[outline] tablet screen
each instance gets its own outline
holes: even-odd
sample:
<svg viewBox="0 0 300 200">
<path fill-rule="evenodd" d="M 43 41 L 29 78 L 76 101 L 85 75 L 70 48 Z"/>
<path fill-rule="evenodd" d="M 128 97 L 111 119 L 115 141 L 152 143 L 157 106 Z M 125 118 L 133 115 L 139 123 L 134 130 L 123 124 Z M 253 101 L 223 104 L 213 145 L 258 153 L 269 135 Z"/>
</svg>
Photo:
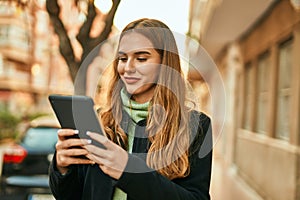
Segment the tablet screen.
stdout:
<svg viewBox="0 0 300 200">
<path fill-rule="evenodd" d="M 59 122 L 62 128 L 67 128 L 74 129 L 79 131 L 79 137 L 84 138 L 89 138 L 86 134 L 87 131 L 95 132 L 103 135 L 103 133 L 100 125 L 99 120 L 94 108 L 94 103 L 92 98 L 87 96 L 78 96 L 72 95 L 74 96 L 60 95 L 50 95 L 49 100 Z"/>
</svg>

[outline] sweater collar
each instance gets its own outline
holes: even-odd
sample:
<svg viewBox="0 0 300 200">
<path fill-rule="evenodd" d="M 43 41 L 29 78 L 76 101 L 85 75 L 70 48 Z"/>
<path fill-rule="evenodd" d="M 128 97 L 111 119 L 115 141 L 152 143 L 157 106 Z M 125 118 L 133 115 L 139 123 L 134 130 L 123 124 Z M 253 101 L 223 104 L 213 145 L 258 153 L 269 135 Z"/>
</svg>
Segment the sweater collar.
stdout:
<svg viewBox="0 0 300 200">
<path fill-rule="evenodd" d="M 143 103 L 141 104 L 129 98 L 129 95 L 125 89 L 126 88 L 122 88 L 121 93 L 121 97 L 123 105 L 123 108 L 128 114 L 135 123 L 139 122 L 139 121 L 147 118 L 148 114 L 148 109 L 150 102 Z"/>
</svg>

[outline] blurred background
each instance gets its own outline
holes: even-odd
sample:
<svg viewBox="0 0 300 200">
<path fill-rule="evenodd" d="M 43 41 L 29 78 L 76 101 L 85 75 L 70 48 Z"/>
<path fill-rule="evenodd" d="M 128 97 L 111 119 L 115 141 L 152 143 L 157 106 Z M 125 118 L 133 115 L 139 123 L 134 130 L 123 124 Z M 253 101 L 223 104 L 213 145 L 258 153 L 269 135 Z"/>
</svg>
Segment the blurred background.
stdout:
<svg viewBox="0 0 300 200">
<path fill-rule="evenodd" d="M 200 109 L 212 117 L 215 140 L 211 192 L 212 200 L 300 200 L 300 56 L 300 0 L 170 0 L 166 1 L 108 0 L 0 0 L 0 178 L 7 180 L 8 176 L 3 173 L 5 162 L 12 163 L 12 160 L 2 161 L 9 155 L 8 147 L 21 141 L 32 120 L 53 114 L 47 99 L 49 94 L 82 94 L 91 96 L 97 100 L 101 99 L 101 92 L 105 87 L 106 80 L 104 75 L 114 56 L 115 42 L 114 38 L 128 22 L 141 17 L 150 17 L 162 20 L 174 31 L 186 36 L 185 44 L 185 59 L 201 59 L 204 49 L 210 63 L 203 61 L 185 66 L 185 74 L 198 98 Z M 1 184 L 0 193 L 4 193 L 7 184 Z M 39 199 L 39 196 L 31 196 L 26 199 Z M 53 124 L 46 127 L 55 127 Z"/>
</svg>

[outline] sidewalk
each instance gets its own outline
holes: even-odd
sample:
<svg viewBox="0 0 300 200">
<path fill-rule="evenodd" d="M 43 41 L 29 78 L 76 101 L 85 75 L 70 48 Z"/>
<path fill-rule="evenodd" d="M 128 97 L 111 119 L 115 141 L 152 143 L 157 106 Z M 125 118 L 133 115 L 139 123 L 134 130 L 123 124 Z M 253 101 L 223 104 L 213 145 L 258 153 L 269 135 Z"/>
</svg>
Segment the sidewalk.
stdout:
<svg viewBox="0 0 300 200">
<path fill-rule="evenodd" d="M 210 192 L 212 200 L 262 200 L 262 198 L 258 195 L 237 175 L 234 168 L 226 166 L 226 165 L 222 157 L 218 155 L 214 155 L 212 175 L 211 190 Z"/>
</svg>

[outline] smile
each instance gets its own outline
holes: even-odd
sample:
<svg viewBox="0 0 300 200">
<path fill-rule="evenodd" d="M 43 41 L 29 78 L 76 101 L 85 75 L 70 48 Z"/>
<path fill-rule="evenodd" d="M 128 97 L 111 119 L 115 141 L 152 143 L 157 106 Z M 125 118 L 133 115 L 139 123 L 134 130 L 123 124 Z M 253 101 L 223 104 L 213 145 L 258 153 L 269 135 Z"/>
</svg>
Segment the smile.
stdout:
<svg viewBox="0 0 300 200">
<path fill-rule="evenodd" d="M 141 79 L 138 78 L 132 77 L 124 77 L 126 83 L 128 84 L 132 84 L 137 82 Z"/>
</svg>

